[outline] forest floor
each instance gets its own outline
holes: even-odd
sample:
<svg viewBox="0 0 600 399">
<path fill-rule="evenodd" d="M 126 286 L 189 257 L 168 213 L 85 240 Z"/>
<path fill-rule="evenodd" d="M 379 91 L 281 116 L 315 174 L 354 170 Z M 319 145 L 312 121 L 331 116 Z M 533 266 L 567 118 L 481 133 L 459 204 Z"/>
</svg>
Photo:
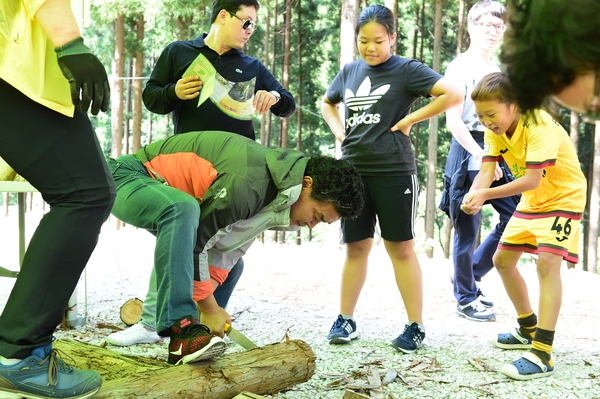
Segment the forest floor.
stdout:
<svg viewBox="0 0 600 399">
<path fill-rule="evenodd" d="M 367 280 L 355 312 L 360 338 L 347 345 L 335 346 L 329 344 L 326 336 L 338 313 L 340 276 L 345 250 L 338 243 L 337 225 L 322 230 L 321 243 L 285 244 L 256 242 L 244 258 L 246 268 L 228 306 L 236 327 L 259 345 L 283 341 L 285 336 L 306 341 L 316 354 L 316 372 L 309 381 L 267 398 L 274 399 L 341 399 L 347 384 L 367 384 L 367 371 L 374 366 L 382 376 L 392 372 L 398 375 L 383 388 L 383 398 L 450 398 L 454 399 L 489 398 L 515 399 L 519 398 L 588 399 L 600 398 L 600 324 L 598 291 L 600 287 L 600 277 L 577 269 L 563 270 L 563 302 L 554 345 L 555 374 L 549 377 L 525 382 L 512 380 L 497 371 L 502 365 L 518 359 L 520 351 L 501 351 L 489 342 L 490 338 L 515 326 L 515 313 L 495 269 L 484 280 L 485 293 L 495 302 L 496 322 L 480 323 L 459 318 L 455 313 L 456 304 L 449 279 L 452 272 L 451 262 L 443 258 L 439 247 L 431 260 L 418 250 L 424 281 L 424 312 L 426 336 L 423 348 L 411 355 L 398 353 L 388 343 L 401 332 L 406 321 L 406 314 L 395 283 L 391 265 L 381 243 L 372 250 Z M 114 329 L 97 326 L 125 327 L 118 316 L 121 305 L 130 298 L 144 298 L 151 266 L 154 243 L 151 234 L 128 226 L 117 229 L 113 218 L 104 225 L 99 242 L 78 287 L 79 313 L 88 323 L 75 329 L 57 331 L 57 337 L 75 339 L 99 346 Z M 7 217 L 0 216 L 1 266 L 15 269 L 17 254 L 16 211 Z M 123 353 L 166 360 L 167 340 L 155 344 L 108 348 Z M 519 267 L 527 282 L 534 307 L 538 297 L 537 277 L 534 262 L 527 262 Z M 4 307 L 14 280 L 0 277 L 0 310 Z M 27 230 L 30 235 L 36 222 L 35 214 L 28 217 Z M 228 347 L 228 353 L 243 350 L 232 342 Z"/>
</svg>

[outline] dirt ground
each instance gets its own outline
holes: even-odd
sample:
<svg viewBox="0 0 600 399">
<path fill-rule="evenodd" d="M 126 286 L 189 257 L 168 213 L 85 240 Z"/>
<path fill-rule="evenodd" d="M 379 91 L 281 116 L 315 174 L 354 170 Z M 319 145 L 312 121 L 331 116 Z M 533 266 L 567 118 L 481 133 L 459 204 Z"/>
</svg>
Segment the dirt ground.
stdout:
<svg viewBox="0 0 600 399">
<path fill-rule="evenodd" d="M 490 337 L 515 326 L 515 314 L 497 273 L 493 270 L 484 280 L 485 293 L 495 302 L 496 323 L 477 323 L 457 317 L 450 281 L 451 263 L 442 257 L 441 248 L 436 248 L 434 259 L 428 259 L 417 246 L 424 279 L 424 310 L 426 337 L 423 348 L 411 355 L 399 354 L 388 343 L 402 331 L 406 316 L 394 279 L 391 267 L 382 245 L 375 246 L 371 256 L 369 274 L 355 313 L 360 337 L 349 345 L 331 346 L 325 338 L 338 313 L 339 286 L 344 250 L 338 243 L 338 227 L 334 225 L 318 231 L 320 243 L 302 244 L 255 243 L 245 258 L 246 268 L 227 310 L 236 317 L 234 325 L 259 345 L 280 342 L 288 332 L 290 338 L 305 340 L 317 355 L 316 373 L 309 381 L 270 397 L 274 399 L 340 399 L 347 383 L 367 384 L 366 369 L 375 365 L 383 377 L 388 372 L 398 374 L 383 390 L 383 398 L 496 398 L 509 399 L 526 398 L 587 399 L 600 398 L 600 348 L 598 335 L 600 320 L 598 315 L 600 276 L 565 268 L 562 275 L 564 287 L 563 302 L 554 345 L 555 373 L 552 377 L 526 382 L 512 381 L 497 371 L 502 365 L 519 358 L 519 351 L 501 351 L 489 343 Z M 147 232 L 130 227 L 116 229 L 116 221 L 112 219 L 105 224 L 97 247 L 78 287 L 78 312 L 89 323 L 76 329 L 56 332 L 58 337 L 68 337 L 99 345 L 112 330 L 97 327 L 98 322 L 125 328 L 119 318 L 119 307 L 127 300 L 134 297 L 144 298 L 152 260 L 153 238 Z M 16 211 L 7 217 L 0 216 L 0 265 L 15 269 L 17 256 Z M 156 344 L 124 348 L 108 347 L 121 352 L 166 360 L 166 341 Z M 534 263 L 528 262 L 519 267 L 527 280 L 534 308 L 539 293 Z M 0 277 L 0 310 L 4 306 L 14 280 Z M 28 216 L 28 235 L 32 232 L 36 220 L 35 211 Z M 231 342 L 227 352 L 243 350 Z"/>
</svg>

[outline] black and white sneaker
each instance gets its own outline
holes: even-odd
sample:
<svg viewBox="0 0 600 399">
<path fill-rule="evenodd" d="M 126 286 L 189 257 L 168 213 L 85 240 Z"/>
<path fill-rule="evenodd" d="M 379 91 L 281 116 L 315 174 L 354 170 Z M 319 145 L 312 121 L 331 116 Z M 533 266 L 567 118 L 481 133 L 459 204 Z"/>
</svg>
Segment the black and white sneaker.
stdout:
<svg viewBox="0 0 600 399">
<path fill-rule="evenodd" d="M 490 300 L 481 290 L 482 289 L 478 289 L 477 293 L 478 297 L 478 299 L 481 303 L 481 304 L 487 308 L 492 308 L 494 305 L 493 301 Z"/>
<path fill-rule="evenodd" d="M 408 354 L 412 353 L 421 347 L 425 336 L 425 332 L 421 325 L 415 322 L 411 322 L 410 324 L 406 324 L 403 333 L 393 340 L 391 344 L 397 351 L 402 352 Z"/>
<path fill-rule="evenodd" d="M 346 344 L 359 336 L 356 326 L 356 322 L 352 319 L 344 319 L 342 315 L 340 314 L 334 323 L 327 337 L 330 344 Z"/>
<path fill-rule="evenodd" d="M 481 284 L 479 281 L 475 281 L 476 286 L 477 290 L 477 296 L 478 298 L 484 306 L 488 308 L 492 308 L 494 305 L 493 301 L 485 295 L 481 289 Z M 451 284 L 454 284 L 454 275 L 450 275 L 450 280 Z"/>
<path fill-rule="evenodd" d="M 491 322 L 496 320 L 495 315 L 478 299 L 464 306 L 457 304 L 456 312 L 459 317 L 462 317 L 472 321 L 487 322 Z"/>
<path fill-rule="evenodd" d="M 481 288 L 481 283 L 477 281 L 474 283 L 476 284 L 477 292 L 477 296 L 480 301 L 484 306 L 488 308 L 492 308 L 494 305 L 493 301 L 484 294 Z"/>
</svg>

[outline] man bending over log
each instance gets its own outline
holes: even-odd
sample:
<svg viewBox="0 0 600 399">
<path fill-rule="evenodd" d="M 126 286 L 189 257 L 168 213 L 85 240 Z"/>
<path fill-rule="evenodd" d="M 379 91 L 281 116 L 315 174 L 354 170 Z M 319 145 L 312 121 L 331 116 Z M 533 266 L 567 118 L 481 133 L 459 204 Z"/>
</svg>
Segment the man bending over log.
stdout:
<svg viewBox="0 0 600 399">
<path fill-rule="evenodd" d="M 231 324 L 231 317 L 216 302 L 213 295 L 215 288 L 226 279 L 228 272 L 261 232 L 273 227 L 304 226 L 313 227 L 321 222 L 331 223 L 343 218 L 354 219 L 363 207 L 363 188 L 359 174 L 350 162 L 322 156 L 308 158 L 297 150 L 280 148 L 270 149 L 240 135 L 217 131 L 205 131 L 178 135 L 147 145 L 132 155 L 125 155 L 108 162 L 117 187 L 117 197 L 111 213 L 124 222 L 145 229 L 156 236 L 154 266 L 140 324 L 117 334 L 130 334 L 129 344 L 152 342 L 160 336 L 170 336 L 168 363 L 183 364 L 208 359 L 220 354 L 225 350 L 223 338 L 225 323 Z M 199 309 L 201 316 L 200 323 L 195 319 Z"/>
</svg>

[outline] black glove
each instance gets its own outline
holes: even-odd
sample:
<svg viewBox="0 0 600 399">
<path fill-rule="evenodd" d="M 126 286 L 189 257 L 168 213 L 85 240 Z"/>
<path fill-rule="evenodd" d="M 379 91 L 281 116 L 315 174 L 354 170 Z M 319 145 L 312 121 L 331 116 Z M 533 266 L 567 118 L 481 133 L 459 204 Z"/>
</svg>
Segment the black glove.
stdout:
<svg viewBox="0 0 600 399">
<path fill-rule="evenodd" d="M 91 113 L 96 116 L 101 109 L 104 113 L 108 110 L 110 101 L 110 90 L 106 70 L 97 57 L 90 53 L 89 49 L 83 43 L 83 38 L 80 37 L 60 47 L 55 49 L 59 66 L 63 74 L 69 82 L 73 104 L 77 106 L 80 101 L 80 92 L 81 94 L 81 102 L 80 107 L 83 112 L 87 112 L 91 102 L 92 106 Z"/>
</svg>

